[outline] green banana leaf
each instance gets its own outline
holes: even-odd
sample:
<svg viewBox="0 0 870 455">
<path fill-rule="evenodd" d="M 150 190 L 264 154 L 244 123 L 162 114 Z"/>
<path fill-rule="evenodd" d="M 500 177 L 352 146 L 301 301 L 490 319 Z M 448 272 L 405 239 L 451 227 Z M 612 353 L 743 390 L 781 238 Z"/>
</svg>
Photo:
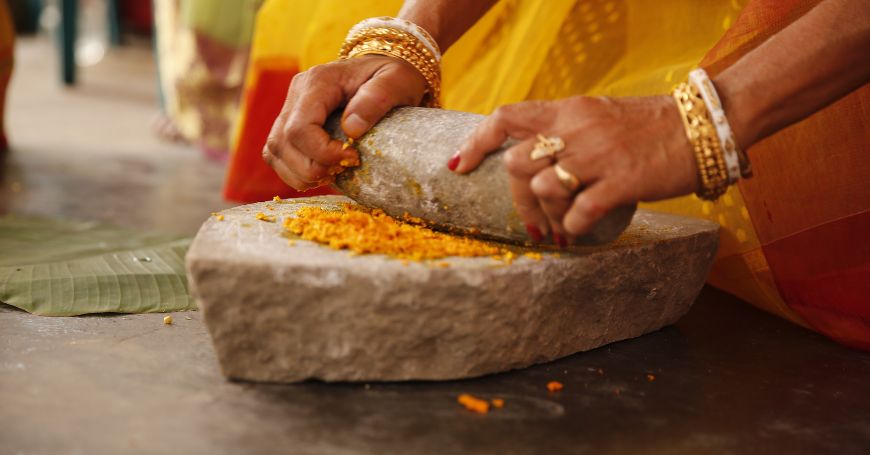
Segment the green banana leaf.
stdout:
<svg viewBox="0 0 870 455">
<path fill-rule="evenodd" d="M 9 216 L 0 218 L 0 301 L 38 315 L 53 316 L 68 316 L 92 313 L 122 313 L 165 312 L 197 309 L 188 292 L 184 266 L 184 257 L 191 241 L 187 237 L 138 232 L 91 222 L 78 222 Z"/>
</svg>

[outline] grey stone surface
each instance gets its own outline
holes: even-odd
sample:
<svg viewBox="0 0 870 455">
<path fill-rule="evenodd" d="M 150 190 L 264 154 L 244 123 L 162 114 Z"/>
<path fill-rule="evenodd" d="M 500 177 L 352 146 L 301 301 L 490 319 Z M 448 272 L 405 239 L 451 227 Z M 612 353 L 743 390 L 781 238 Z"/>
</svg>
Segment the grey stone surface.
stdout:
<svg viewBox="0 0 870 455">
<path fill-rule="evenodd" d="M 197 235 L 186 260 L 192 292 L 200 304 L 225 376 L 258 381 L 291 382 L 314 378 L 330 381 L 358 381 L 466 378 L 525 367 L 650 332 L 677 321 L 689 308 L 703 285 L 718 243 L 718 226 L 710 222 L 639 210 L 630 228 L 613 244 L 596 247 L 575 247 L 559 253 L 546 252 L 539 262 L 523 256 L 508 266 L 490 258 L 450 258 L 447 269 L 426 263 L 406 263 L 380 255 L 354 255 L 301 240 L 292 245 L 282 235 L 281 220 L 307 204 L 332 206 L 348 200 L 339 196 L 247 205 L 224 211 L 224 221 L 208 220 Z M 275 223 L 254 220 L 256 212 L 277 214 Z"/>
<path fill-rule="evenodd" d="M 364 205 L 380 208 L 394 217 L 400 217 L 406 212 L 436 225 L 468 233 L 478 233 L 499 239 L 522 242 L 528 239 L 523 223 L 515 211 L 511 200 L 507 176 L 502 161 L 505 147 L 491 155 L 471 174 L 459 175 L 447 169 L 446 163 L 484 116 L 462 112 L 438 109 L 406 107 L 393 110 L 354 145 L 360 153 L 361 165 L 341 174 L 335 182 L 345 195 Z M 579 243 L 594 245 L 613 241 L 629 225 L 635 209 L 633 205 L 614 210 L 603 218 L 592 231 L 578 239 Z M 339 126 L 338 115 L 327 121 L 326 129 L 336 138 L 347 140 Z"/>
</svg>

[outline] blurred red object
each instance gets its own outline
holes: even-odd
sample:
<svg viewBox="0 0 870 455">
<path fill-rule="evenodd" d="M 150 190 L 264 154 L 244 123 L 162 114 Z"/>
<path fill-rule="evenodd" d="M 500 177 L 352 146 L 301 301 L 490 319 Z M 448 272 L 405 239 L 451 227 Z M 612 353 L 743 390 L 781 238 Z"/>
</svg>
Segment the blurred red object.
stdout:
<svg viewBox="0 0 870 455">
<path fill-rule="evenodd" d="M 243 95 L 242 111 L 240 115 L 241 122 L 234 152 L 231 157 L 224 189 L 224 197 L 229 200 L 247 203 L 267 200 L 276 195 L 282 198 L 292 198 L 336 194 L 330 187 L 326 186 L 303 192 L 294 190 L 281 180 L 278 176 L 262 159 L 262 152 L 272 126 L 284 103 L 284 97 L 280 95 L 286 93 L 293 76 L 299 71 L 296 62 L 263 60 L 253 62 L 250 80 Z"/>
<path fill-rule="evenodd" d="M 130 30 L 139 33 L 151 33 L 153 26 L 153 13 L 151 0 L 119 0 L 119 11 L 121 23 Z"/>
</svg>

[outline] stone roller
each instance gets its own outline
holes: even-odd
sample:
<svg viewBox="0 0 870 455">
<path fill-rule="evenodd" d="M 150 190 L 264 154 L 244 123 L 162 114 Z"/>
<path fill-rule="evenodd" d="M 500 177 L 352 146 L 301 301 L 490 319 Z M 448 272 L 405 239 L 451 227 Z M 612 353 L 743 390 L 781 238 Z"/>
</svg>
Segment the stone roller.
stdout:
<svg viewBox="0 0 870 455">
<path fill-rule="evenodd" d="M 336 184 L 358 203 L 381 208 L 393 216 L 414 215 L 444 229 L 477 234 L 511 242 L 502 246 L 516 251 L 518 259 L 509 264 L 489 258 L 448 258 L 449 267 L 423 262 L 406 262 L 379 255 L 354 255 L 300 239 L 289 245 L 280 222 L 305 206 L 336 208 L 350 200 L 344 197 L 308 198 L 243 206 L 224 211 L 224 219 L 210 218 L 201 228 L 186 258 L 191 291 L 201 306 L 223 373 L 230 378 L 260 381 L 289 382 L 316 379 L 330 381 L 433 380 L 466 378 L 529 366 L 654 331 L 679 319 L 689 308 L 702 287 L 713 260 L 718 242 L 718 225 L 707 221 L 639 210 L 624 233 L 635 207 L 616 210 L 579 244 L 557 252 L 543 247 L 540 261 L 523 256 L 525 232 L 512 207 L 499 152 L 486 160 L 476 172 L 462 177 L 447 170 L 444 164 L 482 117 L 458 112 L 410 108 L 395 110 L 357 143 L 362 165 L 341 175 Z M 255 219 L 258 211 L 277 216 L 274 223 Z M 342 140 L 336 117 L 326 127 Z"/>
<path fill-rule="evenodd" d="M 523 223 L 514 208 L 510 195 L 507 173 L 502 163 L 503 152 L 514 142 L 509 141 L 499 150 L 489 155 L 477 169 L 470 174 L 460 175 L 447 169 L 446 163 L 478 124 L 483 120 L 484 116 L 469 113 L 437 109 L 405 107 L 393 110 L 370 131 L 353 144 L 360 154 L 360 166 L 348 169 L 337 177 L 336 185 L 344 194 L 362 205 L 378 208 L 399 219 L 406 213 L 424 220 L 431 226 L 448 231 L 481 236 L 508 242 L 524 242 L 529 240 Z M 577 239 L 578 244 L 594 245 L 612 242 L 629 224 L 637 206 L 631 205 L 613 210 L 601 219 L 591 231 Z M 343 141 L 347 139 L 340 127 L 339 116 L 335 115 L 326 123 L 326 129 L 333 137 Z"/>
</svg>

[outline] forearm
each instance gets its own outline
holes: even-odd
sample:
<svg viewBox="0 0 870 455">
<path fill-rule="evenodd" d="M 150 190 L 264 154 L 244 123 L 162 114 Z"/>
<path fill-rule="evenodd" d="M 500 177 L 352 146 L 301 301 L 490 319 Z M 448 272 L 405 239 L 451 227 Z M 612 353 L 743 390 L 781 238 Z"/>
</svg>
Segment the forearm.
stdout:
<svg viewBox="0 0 870 455">
<path fill-rule="evenodd" d="M 467 0 L 459 3 L 454 0 L 406 0 L 399 14 L 400 18 L 408 20 L 420 26 L 430 33 L 437 42 L 442 52 L 444 52 L 481 18 L 497 0 Z"/>
<path fill-rule="evenodd" d="M 721 73 L 714 81 L 738 142 L 744 148 L 812 114 L 865 84 L 870 78 L 870 4 L 865 0 L 826 0 Z"/>
</svg>

